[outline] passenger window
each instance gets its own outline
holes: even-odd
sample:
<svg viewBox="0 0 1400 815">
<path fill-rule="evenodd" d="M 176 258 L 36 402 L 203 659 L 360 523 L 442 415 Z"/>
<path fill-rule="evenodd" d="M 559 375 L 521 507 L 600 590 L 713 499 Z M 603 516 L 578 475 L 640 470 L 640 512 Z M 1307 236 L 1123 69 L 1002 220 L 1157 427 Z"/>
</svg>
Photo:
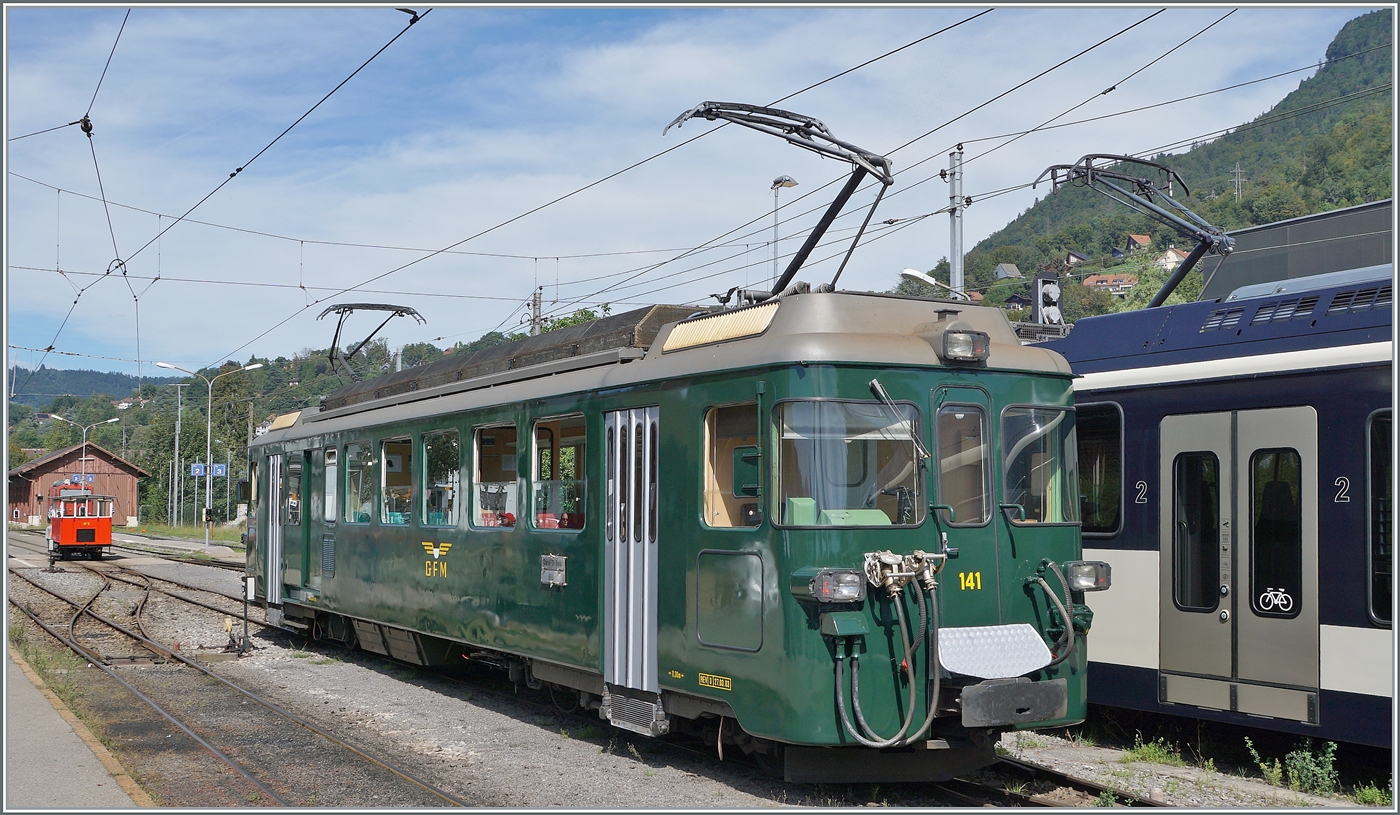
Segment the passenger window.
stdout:
<svg viewBox="0 0 1400 815">
<path fill-rule="evenodd" d="M 1392 419 L 1389 411 L 1372 417 L 1370 431 L 1370 469 L 1368 486 L 1370 518 L 1370 536 L 1371 608 L 1373 618 L 1386 624 L 1392 623 L 1393 561 L 1393 508 L 1391 447 L 1392 439 Z"/>
<path fill-rule="evenodd" d="M 1255 614 L 1263 616 L 1292 617 L 1299 613 L 1303 598 L 1300 593 L 1302 577 L 1301 524 L 1301 458 L 1297 451 L 1290 449 L 1257 450 L 1251 457 L 1251 606 Z"/>
<path fill-rule="evenodd" d="M 512 424 L 492 427 L 477 428 L 475 436 L 475 460 L 476 470 L 472 524 L 484 527 L 510 527 L 515 526 L 518 512 L 517 497 L 517 430 Z"/>
<path fill-rule="evenodd" d="M 301 461 L 302 453 L 293 453 L 289 458 L 295 457 L 296 462 L 289 461 L 287 468 L 287 483 L 285 505 L 284 523 L 289 526 L 299 526 L 301 514 L 301 484 L 302 470 Z"/>
<path fill-rule="evenodd" d="M 705 441 L 703 519 L 706 525 L 713 527 L 734 527 L 755 526 L 761 523 L 762 515 L 758 498 L 761 492 L 759 480 L 758 409 L 756 401 L 732 406 L 711 408 L 705 412 Z"/>
<path fill-rule="evenodd" d="M 938 495 L 936 503 L 952 507 L 951 517 L 945 516 L 946 522 L 957 525 L 982 525 L 990 518 L 990 487 L 989 476 L 990 450 L 987 437 L 985 412 L 976 405 L 954 404 L 941 407 L 937 415 L 936 440 L 938 451 Z"/>
<path fill-rule="evenodd" d="M 423 480 L 425 498 L 422 522 L 430 526 L 456 526 L 458 522 L 458 497 L 460 493 L 460 453 L 459 434 L 455 429 L 425 434 L 422 441 L 424 469 Z"/>
<path fill-rule="evenodd" d="M 366 523 L 370 522 L 374 501 L 374 472 L 375 464 L 371 447 L 363 442 L 346 445 L 346 466 L 344 520 L 348 523 Z"/>
<path fill-rule="evenodd" d="M 1220 491 L 1218 458 L 1211 452 L 1191 452 L 1178 455 L 1173 466 L 1173 519 L 1174 597 L 1177 606 L 1185 610 L 1214 611 L 1219 599 L 1219 499 Z"/>
<path fill-rule="evenodd" d="M 585 424 L 583 415 L 574 415 L 535 422 L 534 471 L 532 475 L 534 494 L 534 526 L 539 529 L 561 529 L 578 530 L 584 528 L 586 491 Z"/>
<path fill-rule="evenodd" d="M 324 501 L 324 519 L 327 524 L 334 524 L 337 517 L 336 505 L 337 491 L 338 460 L 337 449 L 332 447 L 323 450 L 324 462 L 323 491 Z"/>
<path fill-rule="evenodd" d="M 411 477 L 412 471 L 411 456 L 412 446 L 410 438 L 381 441 L 382 485 L 381 523 L 393 525 L 408 524 L 411 516 L 412 496 Z"/>
<path fill-rule="evenodd" d="M 1080 510 L 1083 535 L 1093 537 L 1112 537 L 1120 530 L 1122 499 L 1122 416 L 1116 404 L 1084 405 L 1077 408 L 1076 429 L 1079 456 Z"/>
</svg>

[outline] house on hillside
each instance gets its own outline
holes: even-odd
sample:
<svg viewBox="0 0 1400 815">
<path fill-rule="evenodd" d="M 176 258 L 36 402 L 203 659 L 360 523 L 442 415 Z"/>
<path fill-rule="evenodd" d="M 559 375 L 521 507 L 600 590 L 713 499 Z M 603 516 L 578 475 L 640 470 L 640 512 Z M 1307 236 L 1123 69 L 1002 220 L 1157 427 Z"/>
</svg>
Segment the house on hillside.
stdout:
<svg viewBox="0 0 1400 815">
<path fill-rule="evenodd" d="M 1169 272 L 1175 269 L 1188 255 L 1175 247 L 1170 247 L 1163 253 L 1155 258 L 1153 262 L 1155 266 Z"/>
<path fill-rule="evenodd" d="M 1126 250 L 1116 247 L 1111 249 L 1111 257 L 1114 259 L 1123 259 L 1126 255 Z"/>
<path fill-rule="evenodd" d="M 1020 294 L 1013 294 L 1007 298 L 1002 307 L 1008 311 L 1013 311 L 1031 307 L 1032 301 L 1028 296 Z"/>
<path fill-rule="evenodd" d="M 43 499 L 49 488 L 57 482 L 73 482 L 75 478 L 84 479 L 84 485 L 98 495 L 109 495 L 115 497 L 114 525 L 135 526 L 138 522 L 138 481 L 151 475 L 143 469 L 90 441 L 85 445 L 80 443 L 37 458 L 9 471 L 7 505 L 9 522 L 39 527 L 43 522 Z"/>
<path fill-rule="evenodd" d="M 1128 234 L 1127 239 L 1126 249 L 1129 254 L 1137 252 L 1150 247 L 1152 240 L 1151 236 L 1146 235 Z"/>
<path fill-rule="evenodd" d="M 1138 280 L 1136 276 L 1126 273 L 1114 273 L 1110 274 L 1097 274 L 1088 276 L 1082 281 L 1082 285 L 1088 288 L 1106 291 L 1115 296 L 1124 297 L 1129 290 L 1137 284 Z"/>
<path fill-rule="evenodd" d="M 1088 258 L 1087 256 L 1076 252 L 1070 251 L 1065 255 L 1064 264 L 1067 267 L 1077 265 L 1077 264 L 1087 262 Z"/>
<path fill-rule="evenodd" d="M 1007 263 L 999 263 L 995 268 L 995 278 L 999 280 L 1004 279 L 1018 279 L 1022 278 L 1022 274 L 1019 269 L 1015 264 Z"/>
</svg>

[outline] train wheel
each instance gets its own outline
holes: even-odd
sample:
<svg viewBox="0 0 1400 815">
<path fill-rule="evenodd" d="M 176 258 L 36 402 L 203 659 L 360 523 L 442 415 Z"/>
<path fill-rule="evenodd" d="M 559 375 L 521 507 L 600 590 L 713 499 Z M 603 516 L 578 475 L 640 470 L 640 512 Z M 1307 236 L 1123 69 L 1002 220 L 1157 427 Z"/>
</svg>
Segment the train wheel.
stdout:
<svg viewBox="0 0 1400 815">
<path fill-rule="evenodd" d="M 97 561 L 101 560 L 103 558 L 103 554 L 102 550 L 93 550 L 90 555 L 92 560 Z"/>
<path fill-rule="evenodd" d="M 770 778 L 783 779 L 785 775 L 785 757 L 783 751 L 783 745 L 777 744 L 774 752 L 768 753 L 760 749 L 755 751 L 751 754 L 762 773 Z"/>
</svg>

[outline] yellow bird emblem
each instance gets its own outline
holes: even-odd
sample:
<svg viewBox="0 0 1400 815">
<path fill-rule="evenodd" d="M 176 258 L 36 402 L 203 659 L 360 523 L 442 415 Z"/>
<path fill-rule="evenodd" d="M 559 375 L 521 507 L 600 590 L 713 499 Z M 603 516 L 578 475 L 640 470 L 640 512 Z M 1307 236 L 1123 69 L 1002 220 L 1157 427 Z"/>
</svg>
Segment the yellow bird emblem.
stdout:
<svg viewBox="0 0 1400 815">
<path fill-rule="evenodd" d="M 424 541 L 422 545 L 426 552 L 432 555 L 435 560 L 440 558 L 441 555 L 445 555 L 450 549 L 452 545 L 449 541 L 436 544 Z"/>
</svg>

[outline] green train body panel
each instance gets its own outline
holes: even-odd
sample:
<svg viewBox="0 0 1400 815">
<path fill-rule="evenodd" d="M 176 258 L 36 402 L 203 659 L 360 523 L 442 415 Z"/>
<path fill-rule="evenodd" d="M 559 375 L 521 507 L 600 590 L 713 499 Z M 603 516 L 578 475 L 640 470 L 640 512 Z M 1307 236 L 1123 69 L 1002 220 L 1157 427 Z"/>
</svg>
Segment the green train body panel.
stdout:
<svg viewBox="0 0 1400 815">
<path fill-rule="evenodd" d="M 259 597 L 306 613 L 324 611 L 600 675 L 605 672 L 605 414 L 643 406 L 658 408 L 656 675 L 662 690 L 728 704 L 741 729 L 756 737 L 807 745 L 852 745 L 834 705 L 836 640 L 821 633 L 822 612 L 857 611 L 869 633 L 855 638 L 861 666 L 861 706 L 876 733 L 893 734 L 901 725 L 908 690 L 899 630 L 885 594 L 871 586 L 863 603 L 820 606 L 793 597 L 790 576 L 805 567 L 861 569 L 865 553 L 956 550 L 939 575 L 936 595 L 940 629 L 1028 623 L 1052 646 L 1056 613 L 1034 580 L 1044 560 L 1062 563 L 1080 558 L 1080 531 L 1076 523 L 1012 523 L 1004 503 L 1002 414 L 1010 406 L 1072 407 L 1071 377 L 1059 357 L 1039 349 L 1021 349 L 1000 311 L 959 306 L 958 319 L 993 336 L 993 355 L 985 366 L 946 365 L 918 329 L 933 321 L 937 302 L 840 294 L 788 297 L 765 334 L 663 353 L 664 330 L 642 360 L 432 399 L 361 410 L 315 422 L 313 412 L 259 438 L 250 452 L 257 470 L 248 552 L 249 572 L 266 578 L 271 523 L 282 528 L 283 582 L 274 598 L 259 579 Z M 921 466 L 922 522 L 914 526 L 788 528 L 775 522 L 780 405 L 793 400 L 847 400 L 875 406 L 870 381 L 877 378 L 895 404 L 917 410 L 916 436 L 932 444 L 938 404 L 983 406 L 992 450 L 990 520 L 974 526 L 956 525 L 934 510 L 934 458 Z M 406 525 L 344 522 L 346 445 L 410 438 L 415 469 L 423 434 L 455 428 L 461 449 L 459 497 L 474 493 L 475 427 L 514 425 L 520 516 L 513 527 L 474 528 L 470 502 L 460 501 L 457 527 L 423 525 L 419 511 Z M 706 410 L 753 402 L 761 419 L 758 458 L 762 519 L 757 526 L 715 527 L 705 523 Z M 536 529 L 529 519 L 535 421 L 581 413 L 584 423 L 584 521 L 581 529 Z M 1035 680 L 1066 679 L 1069 701 L 1064 717 L 1028 726 L 1069 724 L 1085 717 L 1086 640 L 1080 634 L 1070 660 L 1030 675 Z M 286 476 L 286 459 L 303 464 L 297 495 L 301 523 L 286 526 L 283 507 L 269 506 L 271 483 Z M 338 452 L 336 519 L 325 518 L 325 448 Z M 566 586 L 546 587 L 541 583 L 542 555 L 566 556 Z M 917 626 L 918 608 L 907 593 L 900 597 L 911 626 Z M 915 660 L 923 719 L 924 653 Z M 803 319 L 784 332 L 784 311 Z M 270 472 L 274 455 L 284 456 L 281 473 Z M 414 470 L 413 497 L 423 488 Z"/>
</svg>

